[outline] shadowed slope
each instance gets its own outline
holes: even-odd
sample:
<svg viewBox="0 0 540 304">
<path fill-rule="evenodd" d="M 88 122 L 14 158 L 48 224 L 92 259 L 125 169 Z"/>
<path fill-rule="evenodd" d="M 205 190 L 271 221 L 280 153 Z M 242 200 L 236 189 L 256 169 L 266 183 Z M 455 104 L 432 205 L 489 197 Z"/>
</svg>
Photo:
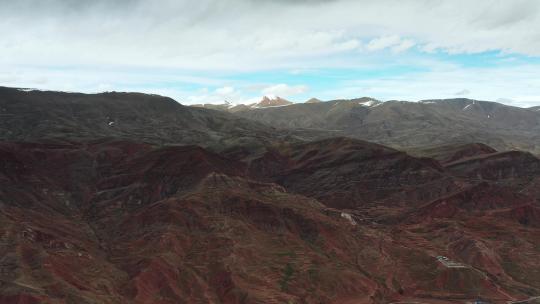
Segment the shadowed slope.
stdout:
<svg viewBox="0 0 540 304">
<path fill-rule="evenodd" d="M 438 161 L 443 164 L 458 161 L 463 159 L 480 155 L 489 154 L 497 152 L 496 150 L 484 144 L 480 143 L 471 143 L 469 144 L 451 145 L 447 145 L 431 147 L 419 148 L 415 150 L 410 152 L 414 155 L 436 159 Z"/>
<path fill-rule="evenodd" d="M 438 163 L 428 159 L 418 159 L 393 149 L 363 141 L 345 138 L 335 138 L 320 141 L 282 147 L 271 149 L 258 159 L 251 162 L 250 171 L 255 176 L 265 178 L 280 184 L 293 191 L 315 197 L 330 206 L 341 208 L 353 208 L 386 200 L 392 204 L 412 204 L 442 195 L 455 188 L 452 181 L 447 177 Z"/>
<path fill-rule="evenodd" d="M 276 138 L 272 129 L 244 119 L 239 118 L 223 112 L 191 107 L 186 107 L 167 97 L 136 93 L 119 93 L 115 92 L 96 94 L 69 93 L 48 91 L 23 91 L 11 88 L 0 87 L 0 139 L 20 141 L 39 141 L 56 139 L 60 141 L 73 140 L 87 140 L 108 137 L 135 140 L 139 142 L 158 143 L 196 144 L 220 148 L 229 145 L 241 144 L 258 145 L 269 142 Z"/>
</svg>

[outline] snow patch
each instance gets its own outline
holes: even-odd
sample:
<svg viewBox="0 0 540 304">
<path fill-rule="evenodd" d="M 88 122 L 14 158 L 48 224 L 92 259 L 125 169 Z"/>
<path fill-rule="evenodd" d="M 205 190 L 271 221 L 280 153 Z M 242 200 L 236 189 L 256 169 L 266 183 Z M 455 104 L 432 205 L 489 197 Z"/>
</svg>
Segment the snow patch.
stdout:
<svg viewBox="0 0 540 304">
<path fill-rule="evenodd" d="M 352 225 L 357 225 L 356 221 L 354 219 L 351 214 L 343 212 L 341 213 L 341 217 L 347 219 L 351 224 Z"/>
<path fill-rule="evenodd" d="M 378 102 L 374 100 L 368 100 L 370 101 L 360 102 L 359 103 L 359 104 L 364 106 L 371 107 L 378 104 Z"/>
<path fill-rule="evenodd" d="M 34 91 L 37 89 L 27 88 L 19 88 L 16 90 L 24 92 L 29 92 Z"/>
<path fill-rule="evenodd" d="M 469 107 L 476 104 L 476 100 L 475 102 L 474 100 L 472 104 L 469 104 L 462 109 L 463 110 L 467 110 L 469 108 L 471 108 Z"/>
<path fill-rule="evenodd" d="M 253 104 L 255 105 L 250 105 L 251 108 L 257 108 L 255 109 L 264 108 L 262 109 L 267 108 L 271 108 L 284 107 L 292 105 L 292 104 L 277 105 L 269 106 L 261 106 L 257 104 Z"/>
</svg>

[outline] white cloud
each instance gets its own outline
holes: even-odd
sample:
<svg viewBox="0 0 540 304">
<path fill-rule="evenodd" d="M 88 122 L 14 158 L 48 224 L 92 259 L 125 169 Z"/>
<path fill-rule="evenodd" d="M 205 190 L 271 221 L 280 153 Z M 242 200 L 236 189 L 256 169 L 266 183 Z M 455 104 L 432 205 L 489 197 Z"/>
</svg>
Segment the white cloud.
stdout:
<svg viewBox="0 0 540 304">
<path fill-rule="evenodd" d="M 271 95 L 284 97 L 305 93 L 308 89 L 308 87 L 304 85 L 291 86 L 286 84 L 277 84 L 265 88 L 260 92 L 264 95 Z"/>
<path fill-rule="evenodd" d="M 390 48 L 393 53 L 399 53 L 407 50 L 411 48 L 417 43 L 410 39 L 403 39 L 395 34 L 391 36 L 384 36 L 373 39 L 365 46 L 368 51 L 378 51 Z"/>
<path fill-rule="evenodd" d="M 361 48 L 364 40 L 367 50 L 375 51 L 393 47 L 393 52 L 401 52 L 417 44 L 421 50 L 432 51 L 436 49 L 452 52 L 479 52 L 491 50 L 500 50 L 530 55 L 540 55 L 540 40 L 536 29 L 540 27 L 540 1 L 532 0 L 499 1 L 495 0 L 415 1 L 368 0 L 362 1 L 346 0 L 324 1 L 262 1 L 242 0 L 160 1 L 159 5 L 149 0 L 109 2 L 96 1 L 89 4 L 73 5 L 74 1 L 59 0 L 43 2 L 35 0 L 4 1 L 0 15 L 0 62 L 36 65 L 109 65 L 188 68 L 193 69 L 222 69 L 299 68 L 309 64 L 313 67 L 326 67 L 337 64 L 330 54 L 344 54 Z"/>
<path fill-rule="evenodd" d="M 409 39 L 405 39 L 407 40 L 402 40 L 399 44 L 391 48 L 394 53 L 399 53 L 407 50 L 411 48 L 417 44 L 413 41 Z"/>
<path fill-rule="evenodd" d="M 401 39 L 398 35 L 394 35 L 392 36 L 387 36 L 376 38 L 372 40 L 368 43 L 366 48 L 370 51 L 375 51 L 380 50 L 397 45 L 401 43 Z"/>
<path fill-rule="evenodd" d="M 216 89 L 212 91 L 207 88 L 204 88 L 195 92 L 195 94 L 190 95 L 186 97 L 181 98 L 181 101 L 188 104 L 221 104 L 225 102 L 233 103 L 240 103 L 244 98 L 242 92 L 233 87 L 229 86 L 225 86 Z"/>
<path fill-rule="evenodd" d="M 447 67 L 427 72 L 420 72 L 375 79 L 363 79 L 343 82 L 337 91 L 332 90 L 319 95 L 321 99 L 335 98 L 349 98 L 361 96 L 369 96 L 383 100 L 404 100 L 415 101 L 424 99 L 443 98 L 455 98 L 457 92 L 468 98 L 483 100 L 497 100 L 503 103 L 518 106 L 535 106 L 540 105 L 540 95 L 537 89 L 540 83 L 539 65 L 525 66 L 477 68 L 464 69 L 457 67 Z M 506 97 L 501 100 L 501 96 Z"/>
<path fill-rule="evenodd" d="M 216 89 L 216 92 L 217 94 L 226 96 L 234 93 L 235 91 L 236 90 L 232 87 L 230 86 L 226 86 L 224 87 L 223 87 Z"/>
</svg>

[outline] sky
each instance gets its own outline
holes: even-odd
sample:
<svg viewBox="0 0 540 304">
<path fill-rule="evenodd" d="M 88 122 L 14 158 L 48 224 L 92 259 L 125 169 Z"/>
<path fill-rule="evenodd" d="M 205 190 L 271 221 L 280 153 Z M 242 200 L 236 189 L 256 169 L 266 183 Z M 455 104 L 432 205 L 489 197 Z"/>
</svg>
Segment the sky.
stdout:
<svg viewBox="0 0 540 304">
<path fill-rule="evenodd" d="M 540 105 L 540 1 L 532 0 L 265 0 L 99 0 L 90 1 L 69 0 L 0 0 L 0 85 L 5 86 L 80 92 L 135 91 L 169 96 L 184 104 L 211 103 L 248 103 L 257 101 L 264 95 L 277 95 L 295 102 L 302 102 L 312 97 L 326 100 L 367 96 L 383 100 L 416 100 L 442 98 L 467 98 L 498 101 L 506 104 L 525 107 Z"/>
</svg>

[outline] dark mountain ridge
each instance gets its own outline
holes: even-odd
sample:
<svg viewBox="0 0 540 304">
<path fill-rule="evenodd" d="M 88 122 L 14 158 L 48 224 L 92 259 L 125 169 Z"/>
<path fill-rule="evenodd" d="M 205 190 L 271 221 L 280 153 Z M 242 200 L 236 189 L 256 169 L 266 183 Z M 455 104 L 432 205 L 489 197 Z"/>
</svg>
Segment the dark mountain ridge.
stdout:
<svg viewBox="0 0 540 304">
<path fill-rule="evenodd" d="M 277 137 L 273 129 L 245 119 L 236 117 L 224 112 L 184 106 L 170 98 L 160 96 L 137 93 L 122 93 L 114 92 L 95 94 L 72 93 L 48 91 L 31 91 L 0 87 L 0 140 L 32 141 L 55 140 L 89 140 L 103 138 L 118 138 L 158 144 L 195 144 L 214 147 L 232 145 L 239 143 L 256 145 L 269 142 Z"/>
</svg>

